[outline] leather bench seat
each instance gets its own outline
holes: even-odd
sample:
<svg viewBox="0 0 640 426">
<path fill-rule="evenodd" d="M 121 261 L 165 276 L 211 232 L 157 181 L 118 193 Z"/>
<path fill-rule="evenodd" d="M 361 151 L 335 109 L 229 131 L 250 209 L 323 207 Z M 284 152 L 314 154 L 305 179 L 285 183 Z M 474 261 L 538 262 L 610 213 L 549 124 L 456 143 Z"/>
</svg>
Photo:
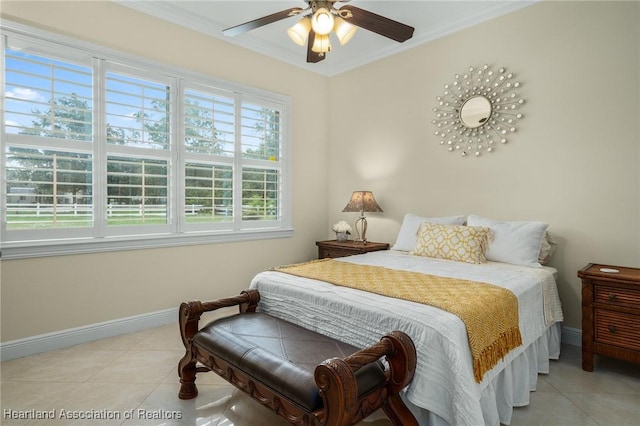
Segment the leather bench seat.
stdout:
<svg viewBox="0 0 640 426">
<path fill-rule="evenodd" d="M 336 357 L 344 358 L 359 350 L 356 347 L 319 334 L 277 318 L 262 313 L 248 312 L 212 321 L 194 335 L 193 344 L 205 351 L 216 354 L 226 361 L 280 394 L 284 395 L 310 412 L 323 406 L 314 377 L 315 367 L 326 359 Z M 386 377 L 381 362 L 374 362 L 363 367 L 355 373 L 359 396 L 385 384 Z"/>
</svg>

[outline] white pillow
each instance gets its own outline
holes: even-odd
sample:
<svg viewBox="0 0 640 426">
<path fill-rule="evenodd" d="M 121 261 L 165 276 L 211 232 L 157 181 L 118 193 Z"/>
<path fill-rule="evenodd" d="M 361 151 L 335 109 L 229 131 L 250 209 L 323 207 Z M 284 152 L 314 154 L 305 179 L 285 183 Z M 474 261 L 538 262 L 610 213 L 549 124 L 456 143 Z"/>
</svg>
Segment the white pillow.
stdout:
<svg viewBox="0 0 640 426">
<path fill-rule="evenodd" d="M 538 259 L 539 263 L 543 265 L 549 262 L 555 251 L 557 247 L 557 244 L 552 236 L 547 231 L 544 236 L 542 243 Z"/>
<path fill-rule="evenodd" d="M 538 260 L 543 239 L 549 224 L 538 222 L 503 222 L 472 215 L 467 218 L 467 226 L 478 226 L 489 227 L 492 232 L 492 238 L 490 238 L 488 250 L 485 254 L 486 259 L 489 260 L 525 266 L 537 267 L 541 266 Z"/>
<path fill-rule="evenodd" d="M 395 245 L 392 248 L 392 250 L 407 251 L 413 250 L 416 244 L 418 229 L 423 222 L 427 222 L 436 224 L 455 225 L 463 225 L 466 219 L 466 216 L 453 216 L 447 217 L 427 218 L 408 213 L 405 216 L 399 232 L 397 238 Z"/>
</svg>

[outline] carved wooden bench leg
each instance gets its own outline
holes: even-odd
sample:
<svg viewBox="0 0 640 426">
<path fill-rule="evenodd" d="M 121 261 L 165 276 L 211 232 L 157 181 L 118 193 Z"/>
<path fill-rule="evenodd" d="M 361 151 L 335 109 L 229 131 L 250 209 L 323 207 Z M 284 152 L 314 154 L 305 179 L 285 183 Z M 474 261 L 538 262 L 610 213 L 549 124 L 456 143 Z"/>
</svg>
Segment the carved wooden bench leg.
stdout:
<svg viewBox="0 0 640 426">
<path fill-rule="evenodd" d="M 199 369 L 196 367 L 197 361 L 193 350 L 192 341 L 193 337 L 198 331 L 199 321 L 203 313 L 226 307 L 235 306 L 239 306 L 239 312 L 254 312 L 260 297 L 257 290 L 248 290 L 242 292 L 240 296 L 222 299 L 211 302 L 206 302 L 194 301 L 186 303 L 182 303 L 179 309 L 179 324 L 181 336 L 186 351 L 178 366 L 178 374 L 180 378 L 181 385 L 179 393 L 179 399 L 190 399 L 194 398 L 198 395 L 198 391 L 195 382 L 197 372 L 202 371 L 210 371 L 206 368 Z"/>
<path fill-rule="evenodd" d="M 181 386 L 179 393 L 179 399 L 190 399 L 196 397 L 198 392 L 195 382 L 196 374 L 197 370 L 196 365 L 196 360 L 193 353 L 191 343 L 191 339 L 198 330 L 198 324 L 202 311 L 201 302 L 190 302 L 188 303 L 182 303 L 179 310 L 179 323 L 183 344 L 185 345 L 186 353 L 180 361 L 178 367 L 178 374 L 180 378 Z"/>
<path fill-rule="evenodd" d="M 403 389 L 410 383 L 413 378 L 417 362 L 417 358 L 414 344 L 406 334 L 398 332 L 393 332 L 384 338 L 389 340 L 393 345 L 393 350 L 391 355 L 387 357 L 390 367 L 389 396 L 387 401 L 382 408 L 392 422 L 397 426 L 418 426 L 417 421 L 401 399 L 400 392 Z"/>
<path fill-rule="evenodd" d="M 179 399 L 192 399 L 198 395 L 198 391 L 195 384 L 196 372 L 196 362 L 186 355 L 181 360 L 179 364 L 179 374 L 181 385 L 179 393 Z"/>
<path fill-rule="evenodd" d="M 382 406 L 383 410 L 395 426 L 418 426 L 417 421 L 398 394 L 413 380 L 417 360 L 415 347 L 412 341 L 404 332 L 394 331 L 383 337 L 379 343 L 359 351 L 344 359 L 345 363 L 354 371 L 382 356 L 386 356 L 389 366 L 387 389 Z"/>
<path fill-rule="evenodd" d="M 395 426 L 418 426 L 418 422 L 402 400 L 400 396 L 397 394 L 389 397 L 386 404 L 382 408 L 385 413 Z"/>
</svg>

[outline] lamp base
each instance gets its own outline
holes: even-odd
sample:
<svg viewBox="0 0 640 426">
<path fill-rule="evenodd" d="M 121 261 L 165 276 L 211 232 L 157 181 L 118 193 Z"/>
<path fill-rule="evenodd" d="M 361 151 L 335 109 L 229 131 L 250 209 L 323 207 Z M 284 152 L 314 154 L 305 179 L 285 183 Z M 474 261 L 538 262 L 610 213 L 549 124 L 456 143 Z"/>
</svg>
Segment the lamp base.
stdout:
<svg viewBox="0 0 640 426">
<path fill-rule="evenodd" d="M 360 242 L 364 244 L 368 243 L 367 242 L 366 238 L 367 222 L 366 217 L 362 216 L 355 222 L 355 228 L 357 237 L 356 242 Z"/>
</svg>

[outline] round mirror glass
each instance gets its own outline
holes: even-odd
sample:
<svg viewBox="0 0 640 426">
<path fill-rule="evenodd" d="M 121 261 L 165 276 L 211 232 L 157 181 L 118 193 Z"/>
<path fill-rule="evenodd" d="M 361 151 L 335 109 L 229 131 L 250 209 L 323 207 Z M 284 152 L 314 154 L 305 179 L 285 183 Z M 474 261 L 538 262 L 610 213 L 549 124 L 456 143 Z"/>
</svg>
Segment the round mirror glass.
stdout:
<svg viewBox="0 0 640 426">
<path fill-rule="evenodd" d="M 490 101 L 485 96 L 474 96 L 465 101 L 460 110 L 460 119 L 467 128 L 477 128 L 485 124 L 491 115 L 492 109 Z"/>
</svg>

